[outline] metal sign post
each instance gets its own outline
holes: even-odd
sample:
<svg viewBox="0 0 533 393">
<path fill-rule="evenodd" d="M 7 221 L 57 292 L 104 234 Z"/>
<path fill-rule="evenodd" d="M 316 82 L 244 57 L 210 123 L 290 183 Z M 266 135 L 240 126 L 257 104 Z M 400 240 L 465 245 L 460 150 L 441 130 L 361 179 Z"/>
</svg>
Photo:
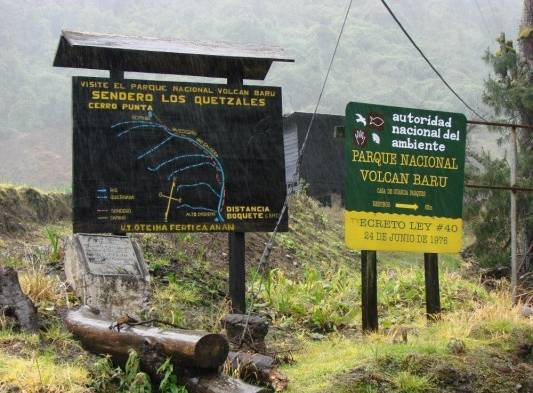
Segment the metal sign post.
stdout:
<svg viewBox="0 0 533 393">
<path fill-rule="evenodd" d="M 515 190 L 511 190 L 510 218 L 511 224 L 511 291 L 513 304 L 516 304 L 517 298 L 517 277 L 518 273 L 517 264 L 517 196 Z M 516 127 L 511 127 L 510 150 L 510 183 L 511 187 L 516 187 L 517 169 L 517 142 Z"/>
</svg>

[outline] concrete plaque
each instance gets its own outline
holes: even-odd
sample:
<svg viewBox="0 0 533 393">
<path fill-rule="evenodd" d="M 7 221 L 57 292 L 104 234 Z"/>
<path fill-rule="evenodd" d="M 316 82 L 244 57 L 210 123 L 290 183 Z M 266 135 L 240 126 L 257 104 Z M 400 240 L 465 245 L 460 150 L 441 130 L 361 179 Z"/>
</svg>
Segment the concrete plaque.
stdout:
<svg viewBox="0 0 533 393">
<path fill-rule="evenodd" d="M 150 294 L 149 273 L 140 248 L 134 240 L 126 236 L 83 234 L 74 234 L 66 243 L 64 263 L 67 280 L 83 303 L 99 310 L 102 316 L 112 318 L 118 318 L 126 314 L 137 318 L 145 307 Z"/>
<path fill-rule="evenodd" d="M 79 234 L 77 238 L 86 261 L 89 272 L 96 275 L 127 275 L 142 276 L 138 261 L 138 257 L 131 241 L 129 238 L 120 236 L 83 235 Z"/>
</svg>

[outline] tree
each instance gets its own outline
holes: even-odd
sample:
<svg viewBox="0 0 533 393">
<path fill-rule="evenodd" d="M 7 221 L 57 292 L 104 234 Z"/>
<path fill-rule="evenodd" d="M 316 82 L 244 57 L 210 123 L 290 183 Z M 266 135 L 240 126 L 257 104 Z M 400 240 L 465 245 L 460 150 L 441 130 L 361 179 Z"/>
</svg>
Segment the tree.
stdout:
<svg viewBox="0 0 533 393">
<path fill-rule="evenodd" d="M 483 58 L 492 68 L 495 74 L 486 80 L 482 100 L 493 108 L 496 115 L 502 117 L 504 122 L 518 122 L 524 124 L 533 124 L 533 0 L 524 0 L 524 16 L 520 31 L 519 40 L 521 51 L 517 53 L 511 41 L 507 41 L 503 32 L 497 39 L 500 48 L 493 54 L 488 49 Z M 477 242 L 471 247 L 484 265 L 499 265 L 508 260 L 509 232 L 504 235 L 497 230 L 509 227 L 508 223 L 509 211 L 508 194 L 504 192 L 490 192 L 490 198 L 487 198 L 487 192 L 472 191 L 466 196 L 470 203 L 478 203 L 476 212 L 470 212 L 474 221 L 473 226 Z M 473 156 L 475 169 L 470 171 L 471 180 L 485 184 L 497 184 L 508 183 L 509 168 L 506 162 L 493 160 L 487 155 Z M 531 188 L 533 181 L 533 141 L 531 129 L 518 129 L 519 152 L 518 157 L 518 185 Z M 523 229 L 521 237 L 522 255 L 530 253 L 533 242 L 533 198 L 526 193 L 520 193 L 518 200 L 519 227 Z M 530 258 L 521 258 L 519 263 L 524 271 L 533 268 Z M 494 181 L 494 177 L 499 177 L 498 181 Z"/>
</svg>

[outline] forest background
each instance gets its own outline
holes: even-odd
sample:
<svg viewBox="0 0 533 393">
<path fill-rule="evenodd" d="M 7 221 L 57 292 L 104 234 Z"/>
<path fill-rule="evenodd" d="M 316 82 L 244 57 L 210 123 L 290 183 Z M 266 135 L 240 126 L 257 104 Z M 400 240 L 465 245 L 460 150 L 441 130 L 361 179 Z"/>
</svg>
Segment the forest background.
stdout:
<svg viewBox="0 0 533 393">
<path fill-rule="evenodd" d="M 295 63 L 274 65 L 264 84 L 282 86 L 284 113 L 313 110 L 337 36 L 347 4 L 345 0 L 328 0 L 244 1 L 240 0 L 150 1 L 99 0 L 79 1 L 16 1 L 0 0 L 0 48 L 1 52 L 0 103 L 2 118 L 0 129 L 0 182 L 23 184 L 49 189 L 69 190 L 71 179 L 71 75 L 108 76 L 106 71 L 58 69 L 52 65 L 61 29 L 177 38 L 189 40 L 218 40 L 236 43 L 251 43 L 280 46 L 296 59 Z M 444 86 L 402 34 L 378 0 L 355 0 L 353 5 L 319 113 L 343 114 L 346 102 L 355 101 L 462 112 L 469 118 L 474 117 Z M 482 59 L 485 49 L 497 49 L 496 36 L 503 30 L 512 41 L 516 38 L 522 10 L 522 0 L 425 0 L 422 8 L 419 0 L 390 1 L 391 7 L 431 60 L 465 100 L 485 114 L 491 110 L 481 102 L 484 81 L 490 74 L 490 68 Z M 503 156 L 505 148 L 496 144 L 498 136 L 479 129 L 472 133 L 470 143 L 477 151 L 483 147 L 497 156 Z M 127 73 L 126 78 L 186 80 L 182 77 Z M 221 84 L 225 80 L 211 80 Z"/>
</svg>

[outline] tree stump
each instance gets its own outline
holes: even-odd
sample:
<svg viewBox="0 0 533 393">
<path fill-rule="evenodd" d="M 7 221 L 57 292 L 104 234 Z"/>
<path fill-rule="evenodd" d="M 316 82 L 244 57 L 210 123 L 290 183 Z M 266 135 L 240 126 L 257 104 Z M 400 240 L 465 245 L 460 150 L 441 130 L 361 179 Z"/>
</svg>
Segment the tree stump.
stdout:
<svg viewBox="0 0 533 393">
<path fill-rule="evenodd" d="M 259 316 L 249 316 L 245 314 L 227 314 L 221 319 L 221 323 L 226 332 L 229 341 L 239 349 L 244 347 L 263 354 L 266 350 L 266 346 L 264 340 L 268 332 L 268 325 L 265 319 Z"/>
<path fill-rule="evenodd" d="M 14 315 L 20 325 L 21 329 L 32 332 L 37 331 L 38 327 L 38 320 L 37 309 L 33 303 L 22 291 L 20 285 L 17 271 L 12 268 L 6 268 L 0 267 L 0 306 L 6 309 L 10 314 Z"/>
<path fill-rule="evenodd" d="M 274 358 L 260 354 L 243 352 L 229 352 L 228 357 L 228 365 L 231 370 L 239 370 L 240 378 L 253 383 L 258 383 L 269 386 L 276 392 L 282 391 L 286 389 L 289 382 L 288 377 L 278 371 L 276 361 Z"/>
</svg>

